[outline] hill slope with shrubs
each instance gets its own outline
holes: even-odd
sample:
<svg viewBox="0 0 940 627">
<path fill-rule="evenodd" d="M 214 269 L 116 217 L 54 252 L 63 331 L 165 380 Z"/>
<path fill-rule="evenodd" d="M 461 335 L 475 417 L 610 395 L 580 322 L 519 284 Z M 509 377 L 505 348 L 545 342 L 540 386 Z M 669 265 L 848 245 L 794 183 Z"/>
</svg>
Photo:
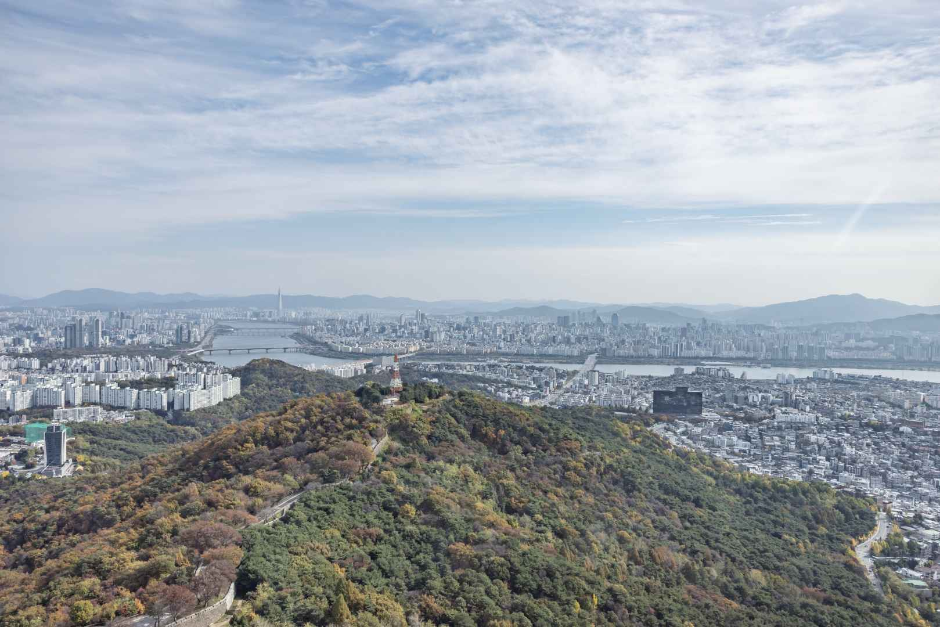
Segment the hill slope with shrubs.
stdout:
<svg viewBox="0 0 940 627">
<path fill-rule="evenodd" d="M 468 392 L 451 393 L 425 384 L 404 396 L 420 400 L 403 406 L 365 408 L 351 391 L 292 400 L 277 409 L 225 426 L 197 442 L 163 452 L 116 473 L 63 480 L 7 483 L 0 493 L 0 626 L 29 627 L 98 624 L 143 614 L 182 616 L 218 597 L 233 579 L 246 602 L 232 620 L 236 627 L 276 624 L 549 626 L 554 625 L 915 625 L 934 617 L 927 605 L 918 609 L 895 597 L 877 597 L 850 553 L 851 543 L 875 527 L 872 503 L 815 484 L 795 483 L 739 473 L 718 460 L 671 448 L 642 425 L 599 409 L 523 409 Z M 270 526 L 252 526 L 265 508 L 282 498 L 313 486 L 283 520 Z M 391 444 L 374 464 L 372 447 L 389 434 Z"/>
<path fill-rule="evenodd" d="M 599 410 L 526 410 L 464 391 L 441 400 L 386 411 L 385 419 L 394 441 L 378 471 L 365 482 L 311 493 L 278 525 L 246 531 L 239 583 L 249 602 L 235 620 L 242 627 L 264 620 L 279 624 L 558 626 L 562 625 L 877 625 L 922 624 L 919 614 L 898 599 L 877 597 L 849 552 L 854 538 L 867 534 L 876 524 L 871 502 L 838 493 L 821 484 L 796 483 L 740 473 L 716 459 L 672 449 L 640 424 L 623 422 L 610 412 Z"/>
</svg>

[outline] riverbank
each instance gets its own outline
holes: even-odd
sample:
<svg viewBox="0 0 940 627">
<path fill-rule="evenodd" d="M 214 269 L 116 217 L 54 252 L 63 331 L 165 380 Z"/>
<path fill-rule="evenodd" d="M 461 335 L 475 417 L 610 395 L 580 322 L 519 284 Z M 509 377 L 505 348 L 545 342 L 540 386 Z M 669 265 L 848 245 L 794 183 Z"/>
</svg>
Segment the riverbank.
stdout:
<svg viewBox="0 0 940 627">
<path fill-rule="evenodd" d="M 770 365 L 771 369 L 838 369 L 843 368 L 864 370 L 940 372 L 940 363 L 842 359 L 824 360 L 761 360 L 738 358 L 670 358 L 598 356 L 597 365 L 613 365 L 638 366 L 642 365 L 695 367 L 723 365 L 733 367 Z M 495 353 L 483 355 L 456 353 L 440 353 L 425 351 L 406 357 L 402 361 L 421 362 L 456 362 L 479 363 L 489 362 L 569 364 L 583 362 L 586 356 L 526 355 Z M 326 358 L 348 361 L 370 359 L 388 353 L 351 353 L 332 350 L 327 345 L 300 334 L 294 334 L 290 338 L 304 347 L 305 353 Z"/>
<path fill-rule="evenodd" d="M 784 361 L 778 360 L 756 361 L 752 359 L 715 358 L 699 359 L 692 358 L 612 357 L 599 357 L 596 362 L 600 365 L 651 365 L 674 366 L 718 366 L 741 367 L 747 365 L 757 367 L 768 363 L 772 368 L 836 369 L 841 368 L 887 370 L 906 370 L 930 372 L 940 372 L 940 363 L 906 362 L 870 360 L 814 360 Z M 411 361 L 466 362 L 483 362 L 500 361 L 510 363 L 549 363 L 568 364 L 582 362 L 587 356 L 524 355 L 506 354 L 472 355 L 462 354 L 445 354 L 425 352 L 406 358 Z M 341 353 L 349 358 L 350 353 Z"/>
<path fill-rule="evenodd" d="M 382 355 L 389 356 L 389 353 L 369 353 L 365 352 L 359 353 L 344 352 L 332 350 L 324 343 L 313 340 L 307 336 L 299 334 L 294 334 L 289 337 L 299 344 L 303 346 L 307 354 L 336 359 L 340 359 L 354 361 L 369 359 Z"/>
</svg>

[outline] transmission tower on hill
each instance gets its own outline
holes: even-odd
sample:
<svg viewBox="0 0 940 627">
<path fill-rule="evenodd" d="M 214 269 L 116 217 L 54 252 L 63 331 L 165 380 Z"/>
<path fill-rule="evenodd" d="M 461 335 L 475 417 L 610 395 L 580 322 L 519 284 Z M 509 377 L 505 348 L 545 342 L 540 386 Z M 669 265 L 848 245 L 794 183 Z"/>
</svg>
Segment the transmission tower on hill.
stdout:
<svg viewBox="0 0 940 627">
<path fill-rule="evenodd" d="M 403 389 L 403 385 L 400 372 L 399 361 L 397 353 L 394 358 L 392 369 L 392 378 L 389 386 L 391 391 L 396 394 L 400 393 Z"/>
</svg>

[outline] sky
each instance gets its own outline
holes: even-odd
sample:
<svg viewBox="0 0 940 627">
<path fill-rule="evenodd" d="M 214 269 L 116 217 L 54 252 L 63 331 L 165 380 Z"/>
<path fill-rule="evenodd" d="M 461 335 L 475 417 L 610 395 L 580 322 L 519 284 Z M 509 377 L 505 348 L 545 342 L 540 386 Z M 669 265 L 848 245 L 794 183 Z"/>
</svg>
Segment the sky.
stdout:
<svg viewBox="0 0 940 627">
<path fill-rule="evenodd" d="M 917 304 L 940 305 L 940 3 L 935 0 L 853 0 L 800 3 L 789 0 L 350 0 L 99 0 L 0 0 L 0 293 L 26 297 L 82 287 L 211 294 L 292 293 L 460 298 L 762 304 L 852 291 Z"/>
</svg>

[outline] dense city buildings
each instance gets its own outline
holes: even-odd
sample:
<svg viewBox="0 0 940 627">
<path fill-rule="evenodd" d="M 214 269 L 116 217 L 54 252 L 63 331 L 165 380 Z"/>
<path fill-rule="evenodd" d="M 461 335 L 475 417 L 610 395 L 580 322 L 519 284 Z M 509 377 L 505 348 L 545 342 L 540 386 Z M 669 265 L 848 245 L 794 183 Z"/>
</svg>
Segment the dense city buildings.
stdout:
<svg viewBox="0 0 940 627">
<path fill-rule="evenodd" d="M 562 315 L 440 314 L 431 314 L 420 309 L 407 313 L 384 311 L 339 311 L 314 308 L 286 309 L 280 290 L 268 309 L 205 307 L 189 309 L 156 308 L 125 311 L 84 311 L 66 307 L 48 308 L 0 309 L 0 354 L 29 354 L 37 351 L 140 347 L 168 347 L 197 345 L 211 339 L 212 330 L 232 321 L 275 321 L 296 325 L 296 336 L 312 349 L 352 355 L 373 355 L 510 356 L 561 359 L 597 354 L 602 361 L 631 360 L 721 359 L 762 363 L 802 363 L 824 366 L 831 362 L 940 363 L 940 332 L 862 323 L 794 325 L 743 323 L 706 318 L 695 321 L 648 323 L 615 311 L 577 310 Z"/>
<path fill-rule="evenodd" d="M 0 410 L 15 412 L 36 408 L 79 408 L 84 405 L 101 405 L 124 409 L 143 409 L 160 412 L 171 410 L 189 411 L 214 405 L 241 392 L 241 381 L 212 363 L 192 362 L 151 356 L 89 355 L 81 357 L 55 359 L 40 365 L 38 359 L 0 357 Z M 166 388 L 136 385 L 149 379 L 175 379 L 175 386 Z"/>
<path fill-rule="evenodd" d="M 901 361 L 905 362 L 940 363 L 940 334 L 913 332 L 880 332 L 864 324 L 806 327 L 781 327 L 753 324 L 737 324 L 706 320 L 680 325 L 630 323 L 615 313 L 609 316 L 559 316 L 551 321 L 534 317 L 462 316 L 428 316 L 419 311 L 414 317 L 400 316 L 396 319 L 372 314 L 327 315 L 306 321 L 300 332 L 310 340 L 338 353 L 375 354 L 411 353 L 478 356 L 521 356 L 554 358 L 577 357 L 596 353 L 603 359 L 729 359 L 765 362 L 823 363 L 833 360 Z"/>
<path fill-rule="evenodd" d="M 81 311 L 71 308 L 36 308 L 14 311 L 0 309 L 0 353 L 13 354 L 27 354 L 38 351 L 63 350 L 76 351 L 128 347 L 171 347 L 177 344 L 194 344 L 199 342 L 214 323 L 213 319 L 203 312 L 182 312 L 157 310 L 113 311 Z"/>
</svg>

